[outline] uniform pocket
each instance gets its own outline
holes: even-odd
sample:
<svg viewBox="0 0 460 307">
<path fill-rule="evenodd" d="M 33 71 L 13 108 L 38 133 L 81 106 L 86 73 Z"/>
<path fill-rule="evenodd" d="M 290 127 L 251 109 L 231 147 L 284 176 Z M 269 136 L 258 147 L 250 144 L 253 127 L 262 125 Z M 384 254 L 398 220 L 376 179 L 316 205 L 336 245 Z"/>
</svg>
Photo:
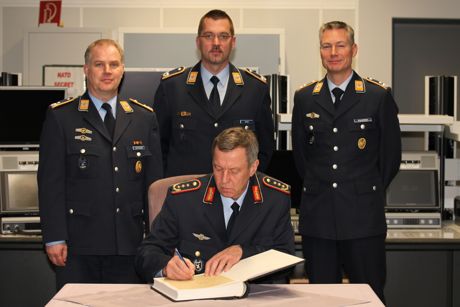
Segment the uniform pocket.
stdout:
<svg viewBox="0 0 460 307">
<path fill-rule="evenodd" d="M 97 178 L 99 175 L 98 167 L 100 152 L 98 148 L 94 146 L 88 145 L 84 145 L 70 144 L 67 149 L 67 161 L 66 163 L 68 172 L 70 177 L 76 179 L 80 179 Z"/>
<path fill-rule="evenodd" d="M 136 180 L 142 177 L 144 173 L 144 169 L 146 157 L 148 157 L 152 155 L 151 151 L 146 146 L 141 149 L 135 149 L 131 146 L 127 146 L 126 148 L 128 164 L 129 174 L 131 180 Z"/>
</svg>

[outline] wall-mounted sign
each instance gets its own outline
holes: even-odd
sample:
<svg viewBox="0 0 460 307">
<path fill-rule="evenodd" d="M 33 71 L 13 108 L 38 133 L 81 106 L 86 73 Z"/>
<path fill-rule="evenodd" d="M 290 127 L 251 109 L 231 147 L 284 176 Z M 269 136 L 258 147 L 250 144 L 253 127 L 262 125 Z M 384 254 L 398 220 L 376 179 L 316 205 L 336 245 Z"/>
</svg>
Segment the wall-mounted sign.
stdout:
<svg viewBox="0 0 460 307">
<path fill-rule="evenodd" d="M 82 94 L 85 90 L 85 77 L 82 65 L 43 65 L 43 85 L 47 86 L 68 87 L 67 93 L 69 97 L 74 97 Z"/>
</svg>

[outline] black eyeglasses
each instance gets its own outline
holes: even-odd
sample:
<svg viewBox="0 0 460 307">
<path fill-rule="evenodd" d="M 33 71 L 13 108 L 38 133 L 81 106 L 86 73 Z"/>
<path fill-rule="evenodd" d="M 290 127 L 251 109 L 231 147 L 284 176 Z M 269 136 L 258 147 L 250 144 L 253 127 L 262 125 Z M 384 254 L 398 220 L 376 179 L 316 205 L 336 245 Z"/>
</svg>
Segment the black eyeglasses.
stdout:
<svg viewBox="0 0 460 307">
<path fill-rule="evenodd" d="M 227 33 L 213 34 L 215 33 L 205 33 L 201 35 L 198 36 L 202 38 L 203 38 L 207 41 L 213 41 L 217 37 L 219 41 L 227 41 L 233 36 Z"/>
</svg>

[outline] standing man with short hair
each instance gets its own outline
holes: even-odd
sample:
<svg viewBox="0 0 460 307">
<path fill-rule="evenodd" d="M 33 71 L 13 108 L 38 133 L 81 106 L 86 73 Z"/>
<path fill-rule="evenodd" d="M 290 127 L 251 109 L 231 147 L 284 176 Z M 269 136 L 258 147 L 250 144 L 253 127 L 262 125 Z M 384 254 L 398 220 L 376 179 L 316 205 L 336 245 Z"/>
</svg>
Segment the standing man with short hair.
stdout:
<svg viewBox="0 0 460 307">
<path fill-rule="evenodd" d="M 201 18 L 196 39 L 196 45 L 201 55 L 201 61 L 191 68 L 181 67 L 172 71 L 165 73 L 155 95 L 154 106 L 159 121 L 165 172 L 166 177 L 178 175 L 208 173 L 212 170 L 209 148 L 215 136 L 228 127 L 240 126 L 252 130 L 256 134 L 260 145 L 259 168 L 263 171 L 267 168 L 274 148 L 274 134 L 273 117 L 270 107 L 270 99 L 268 87 L 264 78 L 248 70 L 236 68 L 228 61 L 236 42 L 232 19 L 222 10 L 211 10 Z"/>
<path fill-rule="evenodd" d="M 118 88 L 124 72 L 124 58 L 122 49 L 114 40 L 102 39 L 90 44 L 85 53 L 84 71 L 87 78 L 87 91 L 81 96 L 52 104 L 48 110 L 41 137 L 38 176 L 40 212 L 43 239 L 49 259 L 55 265 L 58 289 L 67 283 L 135 283 L 140 281 L 134 269 L 134 255 L 144 233 L 144 221 L 147 214 L 147 189 L 152 182 L 162 177 L 162 160 L 157 120 L 151 108 L 136 101 L 118 96 Z"/>
<path fill-rule="evenodd" d="M 352 283 L 368 283 L 383 301 L 386 275 L 385 240 L 386 235 L 385 202 L 385 191 L 399 169 L 401 157 L 401 142 L 397 106 L 390 92 L 376 81 L 362 78 L 352 69 L 352 59 L 357 53 L 353 29 L 344 22 L 335 21 L 324 24 L 320 30 L 320 52 L 323 65 L 328 72 L 323 80 L 306 85 L 295 93 L 292 125 L 293 149 L 297 169 L 303 180 L 303 190 L 300 211 L 300 230 L 308 277 L 311 283 L 342 283 L 342 269 Z"/>
</svg>

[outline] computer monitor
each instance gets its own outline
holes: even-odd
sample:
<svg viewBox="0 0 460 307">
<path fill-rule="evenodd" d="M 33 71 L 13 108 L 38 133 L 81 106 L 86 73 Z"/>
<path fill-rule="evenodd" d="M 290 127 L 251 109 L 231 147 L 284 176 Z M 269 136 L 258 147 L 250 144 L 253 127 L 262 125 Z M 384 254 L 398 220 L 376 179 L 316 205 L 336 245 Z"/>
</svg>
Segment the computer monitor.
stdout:
<svg viewBox="0 0 460 307">
<path fill-rule="evenodd" d="M 6 87 L 0 86 L 0 129 L 0 148 L 29 148 L 38 147 L 43 123 L 45 119 L 48 106 L 53 103 L 65 99 L 67 87 L 40 87 L 10 86 Z"/>
<path fill-rule="evenodd" d="M 387 211 L 396 210 L 432 210 L 439 209 L 438 173 L 437 170 L 400 170 L 391 183 L 387 190 L 386 197 L 386 207 Z"/>
</svg>

